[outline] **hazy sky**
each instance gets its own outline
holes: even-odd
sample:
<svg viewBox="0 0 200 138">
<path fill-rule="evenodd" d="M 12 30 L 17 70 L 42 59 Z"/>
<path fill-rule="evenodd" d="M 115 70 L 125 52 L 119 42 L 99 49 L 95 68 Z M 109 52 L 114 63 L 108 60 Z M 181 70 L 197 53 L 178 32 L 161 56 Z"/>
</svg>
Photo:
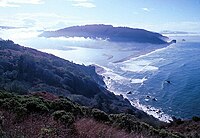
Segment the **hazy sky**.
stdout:
<svg viewBox="0 0 200 138">
<path fill-rule="evenodd" d="M 74 25 L 95 24 L 111 24 L 115 26 L 127 26 L 137 28 L 142 28 L 155 31 L 167 30 L 186 31 L 191 31 L 200 32 L 200 0 L 0 0 L 0 26 L 7 26 L 34 27 L 40 29 L 56 29 L 60 28 Z"/>
</svg>

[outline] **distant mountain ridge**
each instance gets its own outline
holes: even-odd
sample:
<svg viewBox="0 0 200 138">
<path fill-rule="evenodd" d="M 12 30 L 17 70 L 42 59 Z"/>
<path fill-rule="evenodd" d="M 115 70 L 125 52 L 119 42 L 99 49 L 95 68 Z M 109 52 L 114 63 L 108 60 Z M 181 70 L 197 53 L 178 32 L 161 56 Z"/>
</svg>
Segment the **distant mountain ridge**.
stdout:
<svg viewBox="0 0 200 138">
<path fill-rule="evenodd" d="M 179 31 L 175 31 L 166 30 L 159 32 L 162 34 L 190 34 L 194 32 L 189 32 Z"/>
<path fill-rule="evenodd" d="M 19 27 L 7 26 L 0 26 L 0 29 L 7 29 L 5 30 L 10 29 L 20 29 L 25 27 Z"/>
<path fill-rule="evenodd" d="M 95 39 L 103 39 L 112 42 L 126 42 L 130 43 L 134 42 L 141 43 L 162 44 L 167 44 L 166 39 L 168 39 L 168 38 L 158 33 L 152 32 L 142 29 L 137 29 L 126 27 L 113 27 L 112 25 L 94 24 L 95 25 L 76 26 L 69 27 L 62 29 L 54 31 L 45 31 L 39 36 L 44 37 L 81 37 Z"/>
</svg>

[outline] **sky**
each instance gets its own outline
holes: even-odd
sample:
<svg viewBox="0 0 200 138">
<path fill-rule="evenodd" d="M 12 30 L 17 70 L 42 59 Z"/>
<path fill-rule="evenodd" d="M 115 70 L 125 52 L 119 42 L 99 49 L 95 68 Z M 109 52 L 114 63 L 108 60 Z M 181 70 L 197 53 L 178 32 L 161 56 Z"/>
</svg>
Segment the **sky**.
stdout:
<svg viewBox="0 0 200 138">
<path fill-rule="evenodd" d="M 200 32 L 200 0 L 0 0 L 0 26 L 30 27 L 39 29 L 52 30 L 58 29 L 70 26 L 78 25 L 93 24 L 110 24 L 114 26 L 127 26 L 129 27 L 146 29 L 152 31 L 157 31 L 157 32 L 165 30 L 177 31 Z"/>
</svg>

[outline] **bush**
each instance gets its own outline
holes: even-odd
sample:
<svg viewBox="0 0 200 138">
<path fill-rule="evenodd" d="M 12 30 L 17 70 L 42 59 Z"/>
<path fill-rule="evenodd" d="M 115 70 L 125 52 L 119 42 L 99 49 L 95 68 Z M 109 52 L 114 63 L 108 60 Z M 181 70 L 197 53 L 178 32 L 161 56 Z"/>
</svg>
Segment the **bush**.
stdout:
<svg viewBox="0 0 200 138">
<path fill-rule="evenodd" d="M 40 102 L 39 102 L 35 100 L 32 100 L 27 102 L 25 108 L 26 106 L 26 109 L 30 112 L 42 112 L 42 113 L 50 111 L 49 110 L 48 108 L 44 103 Z"/>
<path fill-rule="evenodd" d="M 141 131 L 141 125 L 140 123 L 136 121 L 131 119 L 130 117 L 125 114 L 118 114 L 116 115 L 110 115 L 110 117 L 114 126 L 119 128 L 124 129 L 129 132 L 137 132 Z"/>
<path fill-rule="evenodd" d="M 113 114 L 109 115 L 109 116 L 114 127 L 121 128 L 119 129 L 124 129 L 130 133 L 145 134 L 147 136 L 151 137 L 155 136 L 156 138 L 156 136 L 165 137 L 176 137 L 176 136 L 171 134 L 164 130 L 158 130 L 147 124 L 143 122 L 139 121 L 137 121 L 137 119 L 132 115 L 126 114 L 122 113 L 124 114 Z"/>
<path fill-rule="evenodd" d="M 193 115 L 192 120 L 196 122 L 200 121 L 200 117 L 194 116 Z"/>
<path fill-rule="evenodd" d="M 185 123 L 180 119 L 181 118 L 172 117 L 174 123 L 178 125 Z"/>
<path fill-rule="evenodd" d="M 72 115 L 79 116 L 84 116 L 84 114 L 80 106 L 79 105 L 75 105 L 73 110 L 70 112 L 74 114 Z"/>
<path fill-rule="evenodd" d="M 13 94 L 5 92 L 0 90 L 0 99 L 10 98 L 13 97 Z"/>
<path fill-rule="evenodd" d="M 60 99 L 51 103 L 50 108 L 54 110 L 62 110 L 69 111 L 70 112 L 74 110 L 75 108 L 73 103 L 67 100 L 63 99 Z"/>
<path fill-rule="evenodd" d="M 59 120 L 62 116 L 68 114 L 63 110 L 58 110 L 60 111 L 55 111 L 52 115 L 54 119 L 55 120 Z"/>
<path fill-rule="evenodd" d="M 4 138 L 6 133 L 1 129 L 1 125 L 0 128 L 0 134 L 1 138 Z"/>
<path fill-rule="evenodd" d="M 41 128 L 40 132 L 40 136 L 38 136 L 42 138 L 49 137 L 53 134 L 53 130 L 50 128 Z"/>
<path fill-rule="evenodd" d="M 87 116 L 91 116 L 91 113 L 92 109 L 85 106 L 80 106 L 80 109 L 84 116 L 89 117 Z"/>
<path fill-rule="evenodd" d="M 92 109 L 92 115 L 94 118 L 95 119 L 98 121 L 104 121 L 102 122 L 109 121 L 109 119 L 108 115 L 104 112 L 100 110 L 96 109 Z"/>
<path fill-rule="evenodd" d="M 57 121 L 59 121 L 64 124 L 70 125 L 74 123 L 75 119 L 75 118 L 72 113 L 66 112 L 63 110 L 59 110 L 61 111 L 57 111 L 52 114 L 53 118 Z"/>
<path fill-rule="evenodd" d="M 75 119 L 76 118 L 72 115 L 74 114 L 68 113 L 64 115 L 60 118 L 60 121 L 65 124 L 72 125 L 74 123 Z"/>
<path fill-rule="evenodd" d="M 167 137 L 168 135 L 166 131 L 162 129 L 159 131 L 159 135 L 162 137 Z"/>
<path fill-rule="evenodd" d="M 25 116 L 26 116 L 28 112 L 26 108 L 22 106 L 18 106 L 20 107 L 16 107 L 15 110 L 16 115 L 17 119 L 21 119 Z"/>
<path fill-rule="evenodd" d="M 4 116 L 0 114 L 0 129 L 3 124 L 4 120 Z"/>
<path fill-rule="evenodd" d="M 0 107 L 3 105 L 4 101 L 5 100 L 0 99 Z"/>
<path fill-rule="evenodd" d="M 14 97 L 10 98 L 8 98 L 4 99 L 2 104 L 2 108 L 9 110 L 15 110 L 15 107 L 19 107 L 23 105 L 18 101 L 18 99 Z"/>
</svg>

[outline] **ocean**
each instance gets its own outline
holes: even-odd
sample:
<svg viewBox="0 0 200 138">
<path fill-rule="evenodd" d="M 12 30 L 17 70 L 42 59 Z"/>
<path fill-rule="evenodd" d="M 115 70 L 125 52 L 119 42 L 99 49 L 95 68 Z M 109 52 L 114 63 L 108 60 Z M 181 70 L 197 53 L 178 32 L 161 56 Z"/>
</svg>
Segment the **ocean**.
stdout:
<svg viewBox="0 0 200 138">
<path fill-rule="evenodd" d="M 110 90 L 117 92 L 123 95 L 131 101 L 136 106 L 141 109 L 158 118 L 163 121 L 170 120 L 172 116 L 185 119 L 190 118 L 193 116 L 200 116 L 200 43 L 198 37 L 196 37 L 198 39 L 193 39 L 194 37 L 188 37 L 187 41 L 178 41 L 178 43 L 169 46 L 139 57 L 133 58 L 127 61 L 113 65 L 115 69 L 102 75 L 108 76 L 110 75 L 115 77 L 111 78 L 105 79 Z"/>
<path fill-rule="evenodd" d="M 144 57 L 144 60 L 150 60 L 152 61 L 151 65 L 158 68 L 148 76 L 148 80 L 143 83 L 145 84 L 141 86 L 137 89 L 140 93 L 140 97 L 137 97 L 140 99 L 141 103 L 146 105 L 150 105 L 154 107 L 159 108 L 165 113 L 171 116 L 174 116 L 182 118 L 190 118 L 193 116 L 200 116 L 200 43 L 194 43 L 196 42 L 191 43 L 186 43 L 176 44 L 164 50 L 163 50 Z M 149 95 L 152 97 L 156 97 L 157 101 L 150 100 L 147 104 L 143 99 L 142 95 Z"/>
</svg>

